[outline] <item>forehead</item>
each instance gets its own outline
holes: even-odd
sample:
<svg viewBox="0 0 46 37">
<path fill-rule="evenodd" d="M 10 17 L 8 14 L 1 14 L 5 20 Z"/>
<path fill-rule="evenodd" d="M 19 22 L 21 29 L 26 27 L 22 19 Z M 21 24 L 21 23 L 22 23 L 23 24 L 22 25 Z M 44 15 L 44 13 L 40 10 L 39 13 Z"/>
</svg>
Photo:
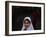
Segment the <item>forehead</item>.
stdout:
<svg viewBox="0 0 46 37">
<path fill-rule="evenodd" d="M 31 21 L 29 19 L 25 19 L 24 21 Z"/>
<path fill-rule="evenodd" d="M 29 22 L 30 24 L 30 20 L 26 19 L 26 20 L 23 21 L 25 22 Z"/>
</svg>

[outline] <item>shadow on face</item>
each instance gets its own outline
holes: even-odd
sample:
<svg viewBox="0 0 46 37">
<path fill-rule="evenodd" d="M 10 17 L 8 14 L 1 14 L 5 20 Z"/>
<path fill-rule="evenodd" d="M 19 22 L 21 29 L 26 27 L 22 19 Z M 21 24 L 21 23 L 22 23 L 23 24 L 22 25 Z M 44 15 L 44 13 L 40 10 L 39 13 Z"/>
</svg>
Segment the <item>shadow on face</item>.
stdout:
<svg viewBox="0 0 46 37">
<path fill-rule="evenodd" d="M 25 27 L 29 27 L 31 23 L 27 18 L 25 21 L 24 19 L 24 23 L 23 21 Z"/>
</svg>

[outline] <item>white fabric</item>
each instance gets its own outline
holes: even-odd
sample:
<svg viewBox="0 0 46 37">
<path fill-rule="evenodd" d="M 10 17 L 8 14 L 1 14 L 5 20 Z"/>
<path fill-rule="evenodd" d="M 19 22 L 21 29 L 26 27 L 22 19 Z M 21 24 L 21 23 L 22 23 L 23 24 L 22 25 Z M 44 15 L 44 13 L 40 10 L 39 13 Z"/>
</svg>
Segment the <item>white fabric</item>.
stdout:
<svg viewBox="0 0 46 37">
<path fill-rule="evenodd" d="M 25 17 L 24 20 L 28 19 L 31 23 L 29 27 L 28 26 L 27 30 L 34 30 L 30 17 Z M 22 29 L 23 31 L 25 28 L 24 23 Z"/>
</svg>

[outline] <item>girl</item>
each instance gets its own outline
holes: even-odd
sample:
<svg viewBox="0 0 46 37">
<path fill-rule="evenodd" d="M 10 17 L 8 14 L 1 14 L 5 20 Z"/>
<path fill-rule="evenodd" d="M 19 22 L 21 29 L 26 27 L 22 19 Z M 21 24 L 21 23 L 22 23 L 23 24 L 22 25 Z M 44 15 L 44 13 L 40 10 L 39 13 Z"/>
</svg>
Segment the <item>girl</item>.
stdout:
<svg viewBox="0 0 46 37">
<path fill-rule="evenodd" d="M 22 30 L 34 30 L 30 17 L 25 17 L 23 21 L 23 25 Z"/>
</svg>

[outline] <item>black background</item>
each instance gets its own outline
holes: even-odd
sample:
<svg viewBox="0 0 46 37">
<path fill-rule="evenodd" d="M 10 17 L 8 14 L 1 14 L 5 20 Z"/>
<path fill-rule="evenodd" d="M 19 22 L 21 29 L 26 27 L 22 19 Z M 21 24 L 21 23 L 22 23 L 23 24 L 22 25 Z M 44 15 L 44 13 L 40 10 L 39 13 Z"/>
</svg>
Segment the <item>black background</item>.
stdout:
<svg viewBox="0 0 46 37">
<path fill-rule="evenodd" d="M 32 7 L 20 6 L 12 6 L 12 31 L 13 31 L 21 30 L 22 28 L 23 23 L 22 25 L 24 17 L 29 16 L 31 18 L 34 29 L 35 30 L 40 30 L 41 28 L 41 7 Z"/>
</svg>

